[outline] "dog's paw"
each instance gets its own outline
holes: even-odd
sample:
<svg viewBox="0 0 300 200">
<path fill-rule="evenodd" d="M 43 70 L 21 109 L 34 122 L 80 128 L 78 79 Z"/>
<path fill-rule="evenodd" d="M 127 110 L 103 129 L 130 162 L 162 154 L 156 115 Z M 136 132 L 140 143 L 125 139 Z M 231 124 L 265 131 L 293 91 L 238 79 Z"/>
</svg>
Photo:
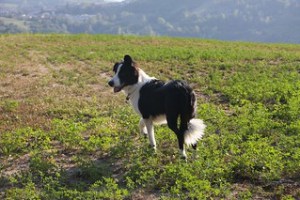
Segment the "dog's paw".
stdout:
<svg viewBox="0 0 300 200">
<path fill-rule="evenodd" d="M 149 148 L 153 150 L 154 153 L 156 153 L 156 146 L 154 145 L 149 144 Z"/>
<path fill-rule="evenodd" d="M 183 156 L 181 156 L 181 160 L 182 160 L 187 163 L 187 157 Z"/>
<path fill-rule="evenodd" d="M 180 155 L 182 156 L 180 156 L 183 161 L 184 159 L 187 163 L 187 155 L 185 151 L 186 150 L 180 150 Z"/>
</svg>

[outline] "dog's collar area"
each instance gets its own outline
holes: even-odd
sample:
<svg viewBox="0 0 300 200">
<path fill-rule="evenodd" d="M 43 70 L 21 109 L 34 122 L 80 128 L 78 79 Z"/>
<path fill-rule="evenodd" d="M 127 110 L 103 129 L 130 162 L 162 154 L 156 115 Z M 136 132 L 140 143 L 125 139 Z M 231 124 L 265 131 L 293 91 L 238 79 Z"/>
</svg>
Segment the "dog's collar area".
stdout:
<svg viewBox="0 0 300 200">
<path fill-rule="evenodd" d="M 130 98 L 131 93 L 130 95 L 129 93 L 126 97 L 126 102 L 127 104 Z"/>
<path fill-rule="evenodd" d="M 132 94 L 136 91 L 135 90 L 132 92 L 127 94 L 126 99 L 126 103 L 128 103 Z"/>
<path fill-rule="evenodd" d="M 128 103 L 131 97 L 131 95 L 135 93 L 137 89 L 136 87 L 132 92 L 128 92 L 127 96 L 126 97 L 126 103 Z"/>
</svg>

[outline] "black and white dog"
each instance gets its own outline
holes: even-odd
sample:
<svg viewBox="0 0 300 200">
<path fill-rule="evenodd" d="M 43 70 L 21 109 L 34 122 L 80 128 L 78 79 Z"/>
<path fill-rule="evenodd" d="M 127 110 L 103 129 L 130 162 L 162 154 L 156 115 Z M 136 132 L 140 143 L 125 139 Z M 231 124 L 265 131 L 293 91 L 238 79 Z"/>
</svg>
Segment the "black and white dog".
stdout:
<svg viewBox="0 0 300 200">
<path fill-rule="evenodd" d="M 139 125 L 141 134 L 148 134 L 149 139 L 152 147 L 156 150 L 156 144 L 153 125 L 156 124 L 161 124 L 166 122 L 168 126 L 177 136 L 179 147 L 182 155 L 186 160 L 187 156 L 184 147 L 184 143 L 189 146 L 190 144 L 195 150 L 197 145 L 197 141 L 202 138 L 206 126 L 201 119 L 194 119 L 196 111 L 196 96 L 192 89 L 184 81 L 176 80 L 165 83 L 153 77 L 148 76 L 144 71 L 137 67 L 135 63 L 129 55 L 125 55 L 124 60 L 115 64 L 113 68 L 115 74 L 112 79 L 108 82 L 109 86 L 113 87 L 115 93 L 123 90 L 134 109 L 141 117 Z"/>
</svg>

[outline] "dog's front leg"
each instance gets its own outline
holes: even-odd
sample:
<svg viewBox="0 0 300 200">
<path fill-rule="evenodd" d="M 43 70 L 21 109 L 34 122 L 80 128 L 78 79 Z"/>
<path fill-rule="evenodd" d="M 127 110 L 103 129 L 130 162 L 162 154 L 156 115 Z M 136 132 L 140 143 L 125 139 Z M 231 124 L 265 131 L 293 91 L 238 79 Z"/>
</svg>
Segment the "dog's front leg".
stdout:
<svg viewBox="0 0 300 200">
<path fill-rule="evenodd" d="M 139 127 L 141 136 L 147 136 L 147 131 L 145 123 L 143 118 L 141 118 L 139 123 Z"/>
<path fill-rule="evenodd" d="M 154 150 L 155 152 L 156 150 L 156 144 L 154 132 L 153 121 L 150 119 L 143 119 L 144 123 L 146 126 L 149 139 L 151 145 Z"/>
</svg>

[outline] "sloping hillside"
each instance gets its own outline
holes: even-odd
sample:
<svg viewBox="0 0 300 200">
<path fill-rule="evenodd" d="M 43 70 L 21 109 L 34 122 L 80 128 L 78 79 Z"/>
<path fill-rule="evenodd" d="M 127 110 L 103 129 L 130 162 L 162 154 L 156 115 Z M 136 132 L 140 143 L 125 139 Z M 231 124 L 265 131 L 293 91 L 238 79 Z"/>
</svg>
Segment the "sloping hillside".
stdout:
<svg viewBox="0 0 300 200">
<path fill-rule="evenodd" d="M 88 0 L 90 1 L 74 0 L 50 1 L 49 0 L 37 1 L 29 0 L 31 1 L 16 0 L 14 1 L 4 1 L 0 6 L 0 19 L 0 32 L 5 33 L 24 32 L 24 31 L 36 33 L 44 32 L 51 33 L 85 33 L 124 34 L 147 35 L 162 35 L 186 37 L 211 38 L 225 40 L 234 40 L 285 43 L 300 43 L 299 37 L 300 33 L 300 3 L 296 0 L 210 0 L 191 0 L 184 2 L 177 0 L 128 0 L 117 3 L 108 3 L 104 1 Z M 25 29 L 9 23 L 5 19 L 9 20 L 14 19 L 26 24 L 27 28 Z"/>
<path fill-rule="evenodd" d="M 22 35 L 0 35 L 0 189 L 0 199 L 92 199 L 268 199 L 298 199 L 300 195 L 300 106 L 300 45 L 278 45 L 212 41 L 192 39 L 181 39 L 162 37 L 145 37 L 97 35 Z M 207 125 L 206 133 L 196 152 L 189 148 L 188 153 L 189 159 L 187 163 L 181 160 L 178 154 L 176 136 L 164 125 L 155 129 L 158 146 L 158 151 L 155 155 L 148 146 L 149 142 L 138 134 L 139 118 L 125 101 L 125 95 L 113 93 L 107 82 L 112 75 L 113 64 L 123 58 L 124 54 L 130 54 L 148 74 L 164 80 L 173 79 L 183 79 L 189 82 L 196 92 L 198 99 L 198 117 L 204 120 Z"/>
</svg>

